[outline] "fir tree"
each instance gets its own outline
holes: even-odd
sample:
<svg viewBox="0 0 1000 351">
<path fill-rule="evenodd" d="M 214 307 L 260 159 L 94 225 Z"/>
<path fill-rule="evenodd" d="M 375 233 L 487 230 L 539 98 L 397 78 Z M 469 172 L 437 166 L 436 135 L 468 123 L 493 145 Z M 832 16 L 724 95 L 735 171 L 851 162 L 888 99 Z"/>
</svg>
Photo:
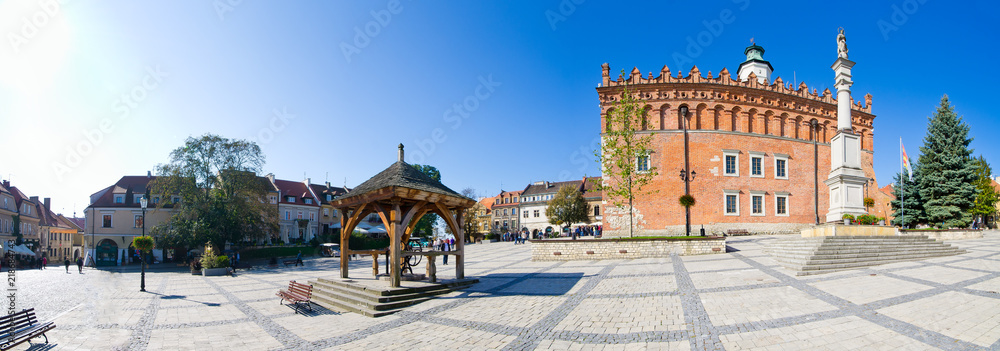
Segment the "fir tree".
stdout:
<svg viewBox="0 0 1000 351">
<path fill-rule="evenodd" d="M 954 111 L 945 95 L 934 115 L 929 119 L 928 132 L 920 149 L 922 153 L 919 160 L 922 175 L 917 183 L 928 224 L 938 228 L 958 228 L 967 227 L 972 221 L 971 211 L 976 195 L 974 166 L 970 157 L 972 150 L 968 148 L 972 140 L 968 137 L 969 127 Z"/>
<path fill-rule="evenodd" d="M 972 160 L 975 170 L 975 186 L 977 190 L 977 195 L 974 201 L 974 205 L 971 212 L 974 217 L 980 219 L 983 224 L 987 219 L 995 215 L 997 211 L 995 206 L 1000 199 L 1000 195 L 993 186 L 991 179 L 992 169 L 983 156 Z"/>
<path fill-rule="evenodd" d="M 926 222 L 926 215 L 924 211 L 917 184 L 920 178 L 920 169 L 918 164 L 910 166 L 914 169 L 913 180 L 910 180 L 909 173 L 905 170 L 901 173 L 896 174 L 894 179 L 893 196 L 896 198 L 890 202 L 893 212 L 893 217 L 892 224 L 897 226 L 913 228 L 916 224 Z"/>
</svg>

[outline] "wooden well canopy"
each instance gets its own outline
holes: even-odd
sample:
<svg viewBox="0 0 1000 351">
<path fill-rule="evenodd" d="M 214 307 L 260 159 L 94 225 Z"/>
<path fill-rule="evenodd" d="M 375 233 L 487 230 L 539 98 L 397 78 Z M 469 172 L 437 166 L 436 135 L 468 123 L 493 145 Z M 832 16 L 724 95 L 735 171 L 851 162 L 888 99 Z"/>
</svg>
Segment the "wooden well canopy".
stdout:
<svg viewBox="0 0 1000 351">
<path fill-rule="evenodd" d="M 441 216 L 455 235 L 456 241 L 455 249 L 447 253 L 455 256 L 456 279 L 464 279 L 464 228 L 463 210 L 472 207 L 476 201 L 461 195 L 426 175 L 404 161 L 403 145 L 399 144 L 398 161 L 336 200 L 332 201 L 331 205 L 341 211 L 341 278 L 348 278 L 348 259 L 352 252 L 349 246 L 349 237 L 359 223 L 370 214 L 377 213 L 385 225 L 387 233 L 390 238 L 390 287 L 400 287 L 403 244 L 407 242 L 419 219 L 430 212 Z"/>
</svg>

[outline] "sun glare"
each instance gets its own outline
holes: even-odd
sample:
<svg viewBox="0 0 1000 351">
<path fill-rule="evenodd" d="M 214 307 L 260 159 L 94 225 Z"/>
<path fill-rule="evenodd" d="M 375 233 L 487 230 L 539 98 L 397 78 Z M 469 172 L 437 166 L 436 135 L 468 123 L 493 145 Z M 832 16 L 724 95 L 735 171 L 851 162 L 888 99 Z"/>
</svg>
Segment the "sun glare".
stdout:
<svg viewBox="0 0 1000 351">
<path fill-rule="evenodd" d="M 72 6 L 72 2 L 53 0 L 34 1 L 26 0 L 9 1 L 0 2 L 0 32 L 3 36 L 3 41 L 0 45 L 0 84 L 13 92 L 22 99 L 30 101 L 42 98 L 48 90 L 52 89 L 66 61 L 71 43 L 70 25 L 66 17 L 65 6 Z"/>
</svg>

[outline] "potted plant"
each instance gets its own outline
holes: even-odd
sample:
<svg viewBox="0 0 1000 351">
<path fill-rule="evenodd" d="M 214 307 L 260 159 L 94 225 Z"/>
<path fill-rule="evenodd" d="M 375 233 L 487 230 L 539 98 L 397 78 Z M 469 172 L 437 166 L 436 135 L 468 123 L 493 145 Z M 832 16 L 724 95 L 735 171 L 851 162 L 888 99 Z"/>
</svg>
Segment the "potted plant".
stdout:
<svg viewBox="0 0 1000 351">
<path fill-rule="evenodd" d="M 844 221 L 844 225 L 850 225 L 851 223 L 855 218 L 853 215 L 849 214 L 844 214 L 842 217 Z"/>
<path fill-rule="evenodd" d="M 867 211 L 875 205 L 875 201 L 873 198 L 869 197 L 865 197 L 863 200 L 863 204 Z"/>
<path fill-rule="evenodd" d="M 886 221 L 885 218 L 881 217 L 877 218 L 878 221 L 878 225 L 883 226 L 885 226 Z"/>
<path fill-rule="evenodd" d="M 230 266 L 228 257 L 224 255 L 218 256 L 215 255 L 210 244 L 206 246 L 205 252 L 200 261 L 202 268 L 203 266 L 202 272 L 203 276 L 219 276 L 229 274 L 229 266 Z"/>
</svg>

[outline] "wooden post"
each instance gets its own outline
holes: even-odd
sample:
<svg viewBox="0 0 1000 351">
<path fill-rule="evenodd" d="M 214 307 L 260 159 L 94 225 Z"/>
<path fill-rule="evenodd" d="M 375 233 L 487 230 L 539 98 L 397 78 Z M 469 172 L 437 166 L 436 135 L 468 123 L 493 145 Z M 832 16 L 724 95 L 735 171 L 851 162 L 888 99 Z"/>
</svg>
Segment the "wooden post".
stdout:
<svg viewBox="0 0 1000 351">
<path fill-rule="evenodd" d="M 373 277 L 377 277 L 379 273 L 378 262 L 378 256 L 380 256 L 376 253 L 372 253 L 373 261 Z"/>
<path fill-rule="evenodd" d="M 459 210 L 454 210 L 457 224 L 457 228 L 455 230 L 456 234 L 456 248 L 457 252 L 455 257 L 456 271 L 456 279 L 464 279 L 464 242 L 465 238 L 464 233 L 464 224 L 463 211 Z"/>
<path fill-rule="evenodd" d="M 391 240 L 390 246 L 391 248 L 391 256 L 388 262 L 391 262 L 390 269 L 390 287 L 399 287 L 401 284 L 401 250 L 402 230 L 400 230 L 400 209 L 398 204 L 394 204 L 391 210 L 389 218 L 389 232 Z"/>
<path fill-rule="evenodd" d="M 349 277 L 348 270 L 349 272 L 349 257 L 351 253 L 349 247 L 349 240 L 350 232 L 346 232 L 352 228 L 348 228 L 348 217 L 346 212 L 341 211 L 341 217 L 340 222 L 341 222 L 340 245 L 341 252 L 340 263 L 341 278 L 346 279 Z"/>
</svg>

